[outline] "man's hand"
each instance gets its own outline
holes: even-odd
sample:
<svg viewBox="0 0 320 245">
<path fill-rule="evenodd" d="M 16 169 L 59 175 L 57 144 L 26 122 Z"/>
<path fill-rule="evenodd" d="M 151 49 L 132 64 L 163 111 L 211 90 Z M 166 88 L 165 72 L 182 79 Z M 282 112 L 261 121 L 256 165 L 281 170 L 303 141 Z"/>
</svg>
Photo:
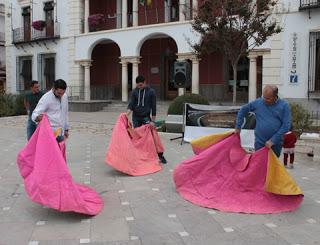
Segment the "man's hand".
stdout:
<svg viewBox="0 0 320 245">
<path fill-rule="evenodd" d="M 40 122 L 42 120 L 43 116 L 43 114 L 42 114 L 38 116 L 37 116 L 35 120 L 36 122 Z"/>
<path fill-rule="evenodd" d="M 234 132 L 235 134 L 240 135 L 241 130 L 242 129 L 236 128 Z"/>
<path fill-rule="evenodd" d="M 132 110 L 128 110 L 126 114 L 124 115 L 127 117 L 128 123 L 128 127 L 132 128 L 132 123 L 129 117 L 130 117 L 131 111 Z"/>
<path fill-rule="evenodd" d="M 153 128 L 156 128 L 155 122 L 153 121 L 151 121 L 150 124 Z"/>
<path fill-rule="evenodd" d="M 268 140 L 265 144 L 266 147 L 270 149 L 271 149 L 272 145 L 273 147 L 273 142 L 270 140 Z"/>
<path fill-rule="evenodd" d="M 65 130 L 64 134 L 65 138 L 68 138 L 69 136 L 69 131 L 67 130 Z"/>
</svg>

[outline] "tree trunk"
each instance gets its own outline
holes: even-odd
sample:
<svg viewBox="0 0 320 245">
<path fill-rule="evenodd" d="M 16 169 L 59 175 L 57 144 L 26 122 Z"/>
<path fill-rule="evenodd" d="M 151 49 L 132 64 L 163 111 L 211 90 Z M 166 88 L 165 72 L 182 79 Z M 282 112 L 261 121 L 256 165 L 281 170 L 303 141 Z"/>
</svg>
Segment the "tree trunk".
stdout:
<svg viewBox="0 0 320 245">
<path fill-rule="evenodd" d="M 233 104 L 236 104 L 236 100 L 237 86 L 237 64 L 233 64 L 232 66 L 233 70 L 233 78 L 234 82 L 233 87 Z"/>
</svg>

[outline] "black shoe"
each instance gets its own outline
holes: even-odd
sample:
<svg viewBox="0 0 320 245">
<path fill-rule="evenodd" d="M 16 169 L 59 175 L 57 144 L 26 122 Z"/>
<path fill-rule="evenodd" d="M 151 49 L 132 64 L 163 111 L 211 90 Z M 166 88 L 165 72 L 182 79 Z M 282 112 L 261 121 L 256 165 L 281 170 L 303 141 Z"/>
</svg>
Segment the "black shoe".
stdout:
<svg viewBox="0 0 320 245">
<path fill-rule="evenodd" d="M 163 155 L 163 153 L 159 153 L 158 155 L 159 159 L 162 164 L 166 164 L 167 162 L 167 161 Z"/>
</svg>

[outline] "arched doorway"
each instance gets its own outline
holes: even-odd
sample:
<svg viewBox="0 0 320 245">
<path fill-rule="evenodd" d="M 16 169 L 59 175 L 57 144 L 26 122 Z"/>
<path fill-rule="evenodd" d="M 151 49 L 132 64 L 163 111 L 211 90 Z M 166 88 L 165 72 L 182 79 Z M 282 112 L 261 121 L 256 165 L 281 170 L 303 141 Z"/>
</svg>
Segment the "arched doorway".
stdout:
<svg viewBox="0 0 320 245">
<path fill-rule="evenodd" d="M 140 49 L 141 63 L 139 66 L 139 73 L 145 76 L 148 83 L 151 87 L 155 89 L 158 98 L 163 99 L 171 99 L 175 98 L 178 94 L 178 89 L 174 87 L 173 77 L 174 73 L 173 67 L 176 59 L 176 55 L 178 51 L 176 43 L 172 38 L 166 35 L 158 34 L 148 38 L 143 44 Z"/>
<path fill-rule="evenodd" d="M 90 76 L 91 100 L 97 100 L 114 99 L 116 100 L 121 99 L 121 65 L 119 62 L 120 53 L 120 49 L 118 45 L 112 41 L 106 40 L 96 45 L 93 49 L 91 55 L 92 65 L 90 69 Z"/>
</svg>

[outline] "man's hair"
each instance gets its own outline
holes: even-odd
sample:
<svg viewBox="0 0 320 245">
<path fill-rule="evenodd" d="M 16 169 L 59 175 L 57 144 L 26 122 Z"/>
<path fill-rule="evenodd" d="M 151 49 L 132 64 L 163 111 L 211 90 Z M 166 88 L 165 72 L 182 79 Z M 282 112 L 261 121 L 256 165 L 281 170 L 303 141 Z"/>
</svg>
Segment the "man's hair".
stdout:
<svg viewBox="0 0 320 245">
<path fill-rule="evenodd" d="M 30 84 L 31 89 L 35 84 L 39 84 L 39 82 L 35 80 L 32 80 Z"/>
<path fill-rule="evenodd" d="M 140 75 L 136 77 L 136 83 L 144 83 L 145 79 L 142 75 Z"/>
<path fill-rule="evenodd" d="M 278 97 L 278 87 L 276 86 L 272 86 L 272 90 L 273 94 L 274 97 Z"/>
<path fill-rule="evenodd" d="M 58 79 L 54 81 L 53 85 L 54 89 L 61 89 L 66 90 L 67 86 L 66 82 L 62 79 Z"/>
</svg>

